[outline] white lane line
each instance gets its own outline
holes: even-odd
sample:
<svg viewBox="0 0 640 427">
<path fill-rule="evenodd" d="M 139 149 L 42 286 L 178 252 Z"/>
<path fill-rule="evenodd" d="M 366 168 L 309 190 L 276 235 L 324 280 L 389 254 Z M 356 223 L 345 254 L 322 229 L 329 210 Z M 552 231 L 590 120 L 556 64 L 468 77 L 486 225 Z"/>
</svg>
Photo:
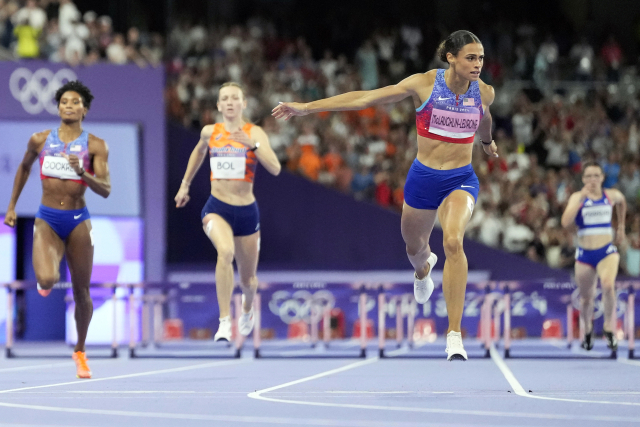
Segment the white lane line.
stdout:
<svg viewBox="0 0 640 427">
<path fill-rule="evenodd" d="M 640 366 L 640 360 L 630 359 L 620 359 L 619 357 L 618 361 L 625 364 Z"/>
<path fill-rule="evenodd" d="M 307 377 L 265 389 L 248 394 L 248 397 L 255 399 L 270 400 L 262 397 L 261 394 L 298 384 L 331 375 L 373 363 L 378 361 L 377 357 L 366 359 L 366 360 L 353 363 L 344 366 Z"/>
<path fill-rule="evenodd" d="M 405 391 L 326 391 L 323 393 L 340 394 L 406 394 L 411 393 L 413 392 Z"/>
<path fill-rule="evenodd" d="M 79 380 L 68 382 L 35 386 L 4 390 L 0 390 L 0 394 L 5 393 L 9 393 L 21 391 L 62 386 L 68 385 L 90 384 L 95 382 L 138 377 L 169 373 L 182 372 L 197 369 L 202 369 L 210 367 L 221 366 L 243 363 L 246 363 L 250 359 L 241 359 L 239 360 L 219 361 L 181 367 L 150 371 L 138 373 L 121 375 L 109 377 L 92 379 Z"/>
<path fill-rule="evenodd" d="M 64 366 L 74 366 L 73 360 L 68 362 L 64 362 L 49 364 L 30 365 L 10 368 L 4 368 L 0 369 L 0 372 L 5 372 L 20 371 L 36 369 L 52 368 Z"/>
<path fill-rule="evenodd" d="M 640 406 L 640 403 L 634 402 L 622 402 L 608 401 L 588 400 L 576 399 L 560 398 L 536 395 L 531 394 L 526 392 L 522 386 L 518 381 L 493 345 L 490 347 L 490 354 L 492 359 L 508 382 L 515 393 L 520 396 L 534 399 L 582 403 L 591 403 L 612 405 L 635 406 Z"/>
<path fill-rule="evenodd" d="M 510 418 L 522 418 L 545 419 L 576 421 L 580 420 L 587 421 L 622 422 L 640 424 L 640 418 L 634 417 L 600 416 L 602 415 L 591 416 L 560 414 L 509 412 L 468 410 L 455 410 L 417 407 L 384 406 L 376 405 L 352 404 L 320 402 L 272 398 L 263 396 L 263 394 L 301 383 L 324 377 L 373 363 L 379 359 L 376 357 L 344 366 L 340 368 L 327 371 L 297 380 L 247 394 L 251 398 L 271 402 L 324 407 L 332 407 L 356 409 L 378 410 L 404 412 L 432 413 L 458 415 L 467 415 Z"/>
<path fill-rule="evenodd" d="M 68 413 L 146 418 L 151 418 L 183 420 L 213 421 L 231 423 L 248 423 L 252 425 L 263 424 L 281 424 L 303 426 L 334 426 L 357 427 L 389 427 L 389 422 L 382 422 L 367 420 L 319 419 L 309 418 L 264 417 L 244 416 L 206 415 L 171 413 L 127 411 L 94 409 L 76 408 L 67 408 L 35 405 L 13 404 L 0 402 L 0 407 L 6 407 L 33 410 L 39 410 Z M 443 423 L 425 423 L 403 422 L 393 421 L 393 426 L 404 427 L 441 427 Z M 450 427 L 457 427 L 454 425 L 446 424 Z M 480 426 L 466 424 L 466 426 Z"/>
</svg>

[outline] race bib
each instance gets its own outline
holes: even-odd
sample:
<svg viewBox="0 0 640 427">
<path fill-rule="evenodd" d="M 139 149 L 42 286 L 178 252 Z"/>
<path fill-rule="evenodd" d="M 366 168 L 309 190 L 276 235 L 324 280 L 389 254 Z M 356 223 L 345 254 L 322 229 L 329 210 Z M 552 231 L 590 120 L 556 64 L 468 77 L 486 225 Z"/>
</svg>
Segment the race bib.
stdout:
<svg viewBox="0 0 640 427">
<path fill-rule="evenodd" d="M 67 159 L 63 157 L 49 156 L 45 156 L 42 165 L 41 171 L 44 176 L 52 177 L 62 179 L 68 179 L 77 180 L 81 179 L 70 165 Z M 83 160 L 79 158 L 79 163 L 80 167 L 83 167 Z"/>
<path fill-rule="evenodd" d="M 606 224 L 611 222 L 612 214 L 612 205 L 597 205 L 599 206 L 583 207 L 582 210 L 582 215 L 584 225 Z"/>
<path fill-rule="evenodd" d="M 210 164 L 214 179 L 244 179 L 246 167 L 246 157 L 219 156 L 221 157 L 210 157 Z"/>
<path fill-rule="evenodd" d="M 432 112 L 429 129 L 429 132 L 438 135 L 454 138 L 467 138 L 473 136 L 478 127 L 480 114 L 479 109 L 475 107 L 455 106 L 448 105 L 443 103 L 435 102 Z"/>
</svg>

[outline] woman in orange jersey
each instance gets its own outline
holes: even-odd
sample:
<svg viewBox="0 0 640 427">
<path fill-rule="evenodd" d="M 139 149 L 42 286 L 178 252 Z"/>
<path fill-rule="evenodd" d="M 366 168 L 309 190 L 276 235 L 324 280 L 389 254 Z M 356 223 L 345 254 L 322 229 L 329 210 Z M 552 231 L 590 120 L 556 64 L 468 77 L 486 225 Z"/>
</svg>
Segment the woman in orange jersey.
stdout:
<svg viewBox="0 0 640 427">
<path fill-rule="evenodd" d="M 243 293 L 243 310 L 238 327 L 240 333 L 246 336 L 252 331 L 254 322 L 252 304 L 258 283 L 256 274 L 259 253 L 260 237 L 259 211 L 253 192 L 253 183 L 258 160 L 272 175 L 279 175 L 281 166 L 269 143 L 268 137 L 261 127 L 247 123 L 243 117 L 243 111 L 246 107 L 246 101 L 241 85 L 230 81 L 219 88 L 217 107 L 224 119 L 222 123 L 204 126 L 201 132 L 201 138 L 191 154 L 181 186 L 175 198 L 176 206 L 180 208 L 188 204 L 190 183 L 208 154 L 211 168 L 211 194 L 202 211 L 201 218 L 204 231 L 218 252 L 215 274 L 220 317 L 220 325 L 214 339 L 231 341 L 230 304 L 234 283 L 233 261 L 235 257 L 240 279 L 240 286 Z"/>
<path fill-rule="evenodd" d="M 491 137 L 491 118 L 489 107 L 494 99 L 494 89 L 479 79 L 484 57 L 483 47 L 478 37 L 466 30 L 453 32 L 440 46 L 438 52 L 441 61 L 450 63 L 448 69 L 433 70 L 411 76 L 397 84 L 374 90 L 351 92 L 304 104 L 296 103 L 280 103 L 273 111 L 274 117 L 283 119 L 324 111 L 361 110 L 380 104 L 397 102 L 408 97 L 413 99 L 416 110 L 416 124 L 418 136 L 418 153 L 408 174 L 404 188 L 404 203 L 401 221 L 401 230 L 409 259 L 415 269 L 414 282 L 414 295 L 418 303 L 426 303 L 435 288 L 430 273 L 438 259 L 430 250 L 429 239 L 437 216 L 441 222 L 444 238 L 443 244 L 446 257 L 443 273 L 443 291 L 446 302 L 449 321 L 446 352 L 448 360 L 468 360 L 461 338 L 461 320 L 464 307 L 468 265 L 463 249 L 464 231 L 477 199 L 479 183 L 471 165 L 472 147 L 476 132 L 486 154 L 497 158 L 497 148 Z"/>
</svg>

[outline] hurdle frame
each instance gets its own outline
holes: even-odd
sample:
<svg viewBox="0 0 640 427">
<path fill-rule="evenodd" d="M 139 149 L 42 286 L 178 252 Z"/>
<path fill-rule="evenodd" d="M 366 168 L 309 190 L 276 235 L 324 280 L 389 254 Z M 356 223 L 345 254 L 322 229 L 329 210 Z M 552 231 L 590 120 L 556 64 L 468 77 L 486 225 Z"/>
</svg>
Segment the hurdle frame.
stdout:
<svg viewBox="0 0 640 427">
<path fill-rule="evenodd" d="M 565 356 L 552 356 L 536 355 L 532 356 L 520 355 L 512 355 L 511 350 L 511 290 L 507 284 L 504 288 L 504 294 L 503 298 L 504 304 L 503 320 L 504 328 L 503 336 L 504 348 L 504 358 L 531 359 L 567 359 L 590 360 L 601 360 L 605 359 L 616 360 L 618 350 L 610 350 L 610 354 L 600 356 L 596 355 L 578 354 L 571 353 Z M 629 284 L 628 291 L 629 295 L 627 301 L 626 310 L 624 314 L 624 329 L 627 336 L 629 349 L 628 358 L 634 360 L 635 306 L 635 288 Z M 574 310 L 571 300 L 567 305 L 567 349 L 572 350 L 574 338 L 573 319 Z M 584 336 L 584 327 L 581 315 L 580 318 L 580 336 Z M 612 315 L 617 316 L 616 311 Z M 497 341 L 492 344 L 498 344 Z M 499 336 L 497 332 L 495 336 Z"/>
<path fill-rule="evenodd" d="M 66 358 L 70 355 L 48 355 L 44 356 L 36 355 L 19 355 L 15 353 L 14 348 L 15 341 L 14 336 L 14 322 L 13 315 L 15 308 L 16 291 L 21 290 L 25 290 L 37 288 L 36 282 L 20 281 L 14 281 L 0 285 L 6 289 L 7 295 L 7 316 L 5 328 L 5 356 L 7 359 L 16 358 L 37 358 L 41 357 L 54 358 Z M 90 356 L 95 359 L 114 358 L 119 358 L 119 345 L 117 337 L 117 297 L 116 292 L 119 287 L 118 283 L 90 283 L 90 288 L 109 288 L 112 290 L 110 299 L 112 300 L 112 336 L 110 344 L 102 345 L 91 345 L 91 348 L 101 348 L 108 347 L 111 353 L 107 356 L 95 355 Z M 55 284 L 53 289 L 61 289 L 63 290 L 72 289 L 72 282 L 60 282 Z M 68 302 L 66 295 L 64 303 Z"/>
<path fill-rule="evenodd" d="M 137 353 L 138 345 L 135 336 L 135 326 L 132 321 L 135 315 L 136 301 L 135 289 L 142 289 L 142 295 L 138 298 L 142 305 L 140 322 L 142 339 L 139 345 L 143 348 L 151 344 L 155 349 L 162 348 L 162 337 L 164 316 L 162 306 L 168 299 L 166 294 L 167 286 L 163 283 L 158 285 L 151 283 L 135 283 L 126 285 L 129 291 L 130 326 L 129 331 L 129 358 L 146 359 L 229 359 L 240 358 L 244 339 L 238 331 L 237 323 L 241 310 L 241 294 L 234 291 L 232 297 L 233 317 L 236 333 L 227 346 L 234 349 L 228 354 L 186 354 L 182 355 L 170 354 L 141 354 Z M 161 291 L 151 294 L 147 294 L 147 289 L 155 289 Z M 152 323 L 154 325 L 152 333 L 149 329 Z M 145 337 L 150 340 L 145 343 Z"/>
<path fill-rule="evenodd" d="M 367 354 L 367 293 L 365 287 L 361 287 L 358 296 L 358 318 L 360 325 L 360 329 L 358 338 L 359 342 L 359 352 L 355 354 L 331 354 L 327 352 L 318 351 L 307 354 L 294 354 L 292 355 L 264 353 L 261 344 L 261 338 L 255 339 L 256 329 L 254 325 L 254 353 L 257 358 L 264 359 L 335 359 L 366 358 Z M 324 307 L 321 313 L 322 315 L 314 319 L 313 312 L 313 307 L 310 317 L 310 331 L 311 333 L 309 347 L 311 349 L 318 348 L 319 340 L 319 336 L 313 337 L 313 333 L 319 333 L 319 325 L 314 326 L 311 324 L 315 322 L 319 323 L 321 318 L 323 323 L 323 338 L 322 336 L 323 349 L 326 350 L 331 347 L 331 307 Z M 261 303 L 257 307 L 258 318 L 260 317 L 261 309 Z"/>
</svg>

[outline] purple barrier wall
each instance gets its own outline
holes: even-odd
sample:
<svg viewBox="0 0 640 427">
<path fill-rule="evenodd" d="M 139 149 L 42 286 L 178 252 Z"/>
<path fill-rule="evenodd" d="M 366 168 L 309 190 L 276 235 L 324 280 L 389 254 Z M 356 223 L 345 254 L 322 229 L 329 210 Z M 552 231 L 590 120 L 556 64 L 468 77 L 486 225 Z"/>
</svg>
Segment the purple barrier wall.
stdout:
<svg viewBox="0 0 640 427">
<path fill-rule="evenodd" d="M 360 291 L 367 293 L 367 319 L 373 326 L 375 335 L 378 329 L 378 291 L 386 293 L 385 320 L 387 329 L 395 329 L 396 315 L 396 304 L 400 303 L 405 329 L 410 306 L 413 302 L 413 283 L 391 283 L 385 284 L 302 282 L 291 283 L 261 283 L 259 290 L 261 297 L 261 327 L 265 337 L 284 339 L 303 323 L 310 324 L 312 317 L 318 322 L 326 308 L 332 309 L 336 322 L 333 326 L 342 338 L 351 338 L 354 334 L 354 327 L 359 318 L 358 305 Z M 468 337 L 477 337 L 481 309 L 486 292 L 498 292 L 501 296 L 507 285 L 511 293 L 511 308 L 512 330 L 520 337 L 541 337 L 545 321 L 552 320 L 559 322 L 562 336 L 566 336 L 567 305 L 572 304 L 575 309 L 579 308 L 578 293 L 574 284 L 570 282 L 496 282 L 468 284 L 463 314 L 462 327 Z M 163 288 L 168 298 L 165 308 L 169 318 L 180 318 L 183 322 L 185 336 L 189 336 L 192 329 L 208 328 L 214 334 L 218 326 L 218 311 L 215 287 L 212 283 L 171 284 L 150 284 Z M 415 319 L 416 325 L 427 319 L 431 320 L 437 334 L 444 335 L 449 325 L 442 287 L 438 285 L 427 304 L 416 304 Z M 628 300 L 628 284 L 619 281 L 617 291 L 618 299 L 616 318 L 622 321 Z M 596 298 L 594 317 L 594 329 L 600 334 L 603 324 L 603 306 L 599 293 Z M 640 316 L 635 317 L 635 325 L 640 327 Z M 486 290 L 489 284 L 494 290 Z M 636 308 L 640 302 L 636 298 Z"/>
<path fill-rule="evenodd" d="M 38 61 L 0 62 L 0 119 L 9 121 L 36 120 L 50 121 L 57 117 L 57 110 L 53 96 L 57 87 L 69 80 L 80 79 L 90 88 L 95 96 L 90 115 L 91 121 L 138 123 L 142 130 L 142 161 L 143 171 L 141 175 L 143 216 L 146 228 L 145 239 L 145 276 L 147 280 L 162 280 L 164 276 L 165 239 L 166 221 L 164 205 L 166 197 L 165 172 L 166 143 L 165 116 L 163 95 L 164 87 L 164 71 L 160 68 L 149 68 L 141 69 L 133 65 L 117 66 L 107 64 L 70 68 L 65 65 Z M 13 174 L 0 172 L 2 180 L 1 185 L 11 185 Z M 26 144 L 26 141 L 4 141 L 0 135 L 1 144 Z M 9 200 L 1 200 L 4 209 Z M 34 133 L 43 129 L 33 129 Z"/>
<path fill-rule="evenodd" d="M 340 193 L 284 171 L 276 178 L 259 166 L 254 190 L 261 212 L 262 247 L 260 269 L 317 269 L 358 270 L 411 269 L 400 232 L 400 215 L 368 202 L 358 202 L 350 195 Z M 213 266 L 215 255 L 212 246 L 200 228 L 200 211 L 210 191 L 207 165 L 205 163 L 191 185 L 191 202 L 183 209 L 177 210 L 172 200 L 179 187 L 191 151 L 199 137 L 198 133 L 174 124 L 168 124 L 169 154 L 168 242 L 171 249 L 168 255 L 168 263 L 190 263 L 209 262 Z M 491 278 L 495 280 L 521 280 L 569 277 L 569 272 L 550 268 L 530 261 L 523 257 L 503 252 L 466 239 L 465 247 L 470 269 L 491 271 Z M 444 260 L 442 230 L 434 229 L 430 241 L 432 250 Z M 436 268 L 443 269 L 440 262 Z"/>
</svg>

